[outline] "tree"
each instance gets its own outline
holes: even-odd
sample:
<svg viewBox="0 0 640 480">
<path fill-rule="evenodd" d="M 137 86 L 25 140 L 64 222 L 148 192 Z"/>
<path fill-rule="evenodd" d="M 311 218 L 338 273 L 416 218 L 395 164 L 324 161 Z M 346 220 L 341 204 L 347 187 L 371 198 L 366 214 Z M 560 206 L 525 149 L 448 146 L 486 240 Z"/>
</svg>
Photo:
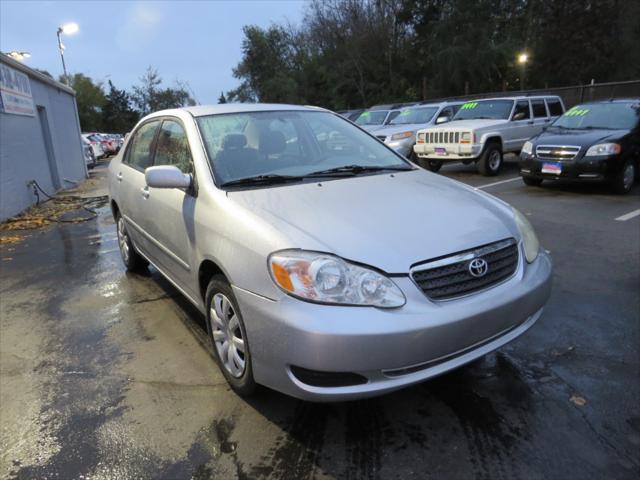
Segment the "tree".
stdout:
<svg viewBox="0 0 640 480">
<path fill-rule="evenodd" d="M 220 104 L 226 104 L 227 102 L 227 100 L 224 94 L 224 92 L 221 92 L 217 103 Z"/>
<path fill-rule="evenodd" d="M 138 108 L 140 115 L 144 116 L 152 112 L 165 109 L 177 108 L 189 105 L 195 105 L 195 101 L 190 95 L 186 88 L 178 84 L 175 88 L 161 88 L 162 80 L 157 71 L 154 67 L 149 66 L 144 74 L 140 79 L 140 84 L 133 87 L 133 101 Z"/>
<path fill-rule="evenodd" d="M 90 132 L 102 130 L 102 110 L 105 104 L 106 100 L 101 83 L 96 83 L 90 78 L 80 73 L 76 73 L 70 77 L 70 86 L 76 93 L 76 101 L 78 109 L 78 114 L 82 131 Z M 59 80 L 64 83 L 64 78 L 61 76 Z"/>
<path fill-rule="evenodd" d="M 133 110 L 130 95 L 124 90 L 117 89 L 109 79 L 109 92 L 106 96 L 104 105 L 102 111 L 102 126 L 105 131 L 117 133 L 125 133 L 131 130 L 137 122 L 139 118 L 138 113 Z"/>
</svg>

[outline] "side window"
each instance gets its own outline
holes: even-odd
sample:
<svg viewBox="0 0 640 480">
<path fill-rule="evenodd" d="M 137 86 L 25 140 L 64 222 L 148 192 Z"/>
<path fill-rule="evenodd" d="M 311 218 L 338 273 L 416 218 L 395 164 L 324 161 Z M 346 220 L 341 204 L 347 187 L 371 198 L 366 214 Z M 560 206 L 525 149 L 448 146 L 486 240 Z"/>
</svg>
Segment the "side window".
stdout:
<svg viewBox="0 0 640 480">
<path fill-rule="evenodd" d="M 563 112 L 562 106 L 560 100 L 551 98 L 546 100 L 549 111 L 550 116 L 560 116 L 564 113 Z"/>
<path fill-rule="evenodd" d="M 535 118 L 546 117 L 547 117 L 547 114 L 545 104 L 543 99 L 537 99 L 531 101 L 533 112 Z"/>
<path fill-rule="evenodd" d="M 151 166 L 151 153 L 153 149 L 153 142 L 159 121 L 153 121 L 143 125 L 135 132 L 134 136 L 131 140 L 126 156 L 125 162 L 135 168 L 143 170 L 150 166 Z"/>
<path fill-rule="evenodd" d="M 529 101 L 525 100 L 522 100 L 517 102 L 515 107 L 513 116 L 512 120 L 526 120 L 531 118 L 530 113 L 529 105 Z"/>
<path fill-rule="evenodd" d="M 158 135 L 156 152 L 154 161 L 154 165 L 158 166 L 163 165 L 170 165 L 175 166 L 180 169 L 183 173 L 193 173 L 192 159 L 188 141 L 186 134 L 181 124 L 173 120 L 164 120 Z"/>
</svg>

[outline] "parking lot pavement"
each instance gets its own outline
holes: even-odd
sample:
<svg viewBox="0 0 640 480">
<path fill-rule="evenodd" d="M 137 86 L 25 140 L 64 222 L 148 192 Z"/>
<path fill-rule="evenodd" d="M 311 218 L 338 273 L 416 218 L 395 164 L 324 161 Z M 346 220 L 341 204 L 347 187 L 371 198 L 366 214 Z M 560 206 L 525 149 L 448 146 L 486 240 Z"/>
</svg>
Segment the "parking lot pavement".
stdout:
<svg viewBox="0 0 640 480">
<path fill-rule="evenodd" d="M 552 253 L 556 268 L 553 295 L 539 323 L 523 337 L 480 361 L 429 382 L 379 398 L 339 404 L 310 404 L 264 389 L 254 398 L 244 401 L 229 390 L 215 364 L 203 328 L 203 318 L 153 269 L 145 276 L 125 274 L 120 260 L 113 221 L 105 204 L 96 220 L 78 224 L 60 224 L 42 231 L 30 231 L 23 242 L 1 250 L 0 385 L 0 478 L 382 478 L 463 478 L 498 479 L 639 478 L 640 459 L 640 216 L 615 220 L 640 208 L 640 186 L 626 197 L 614 196 L 601 187 L 564 186 L 524 187 L 511 161 L 501 176 L 489 179 L 476 174 L 473 166 L 446 165 L 440 173 L 478 187 L 513 204 L 530 218 L 546 248 Z M 104 185 L 104 167 L 96 170 L 96 189 Z"/>
</svg>

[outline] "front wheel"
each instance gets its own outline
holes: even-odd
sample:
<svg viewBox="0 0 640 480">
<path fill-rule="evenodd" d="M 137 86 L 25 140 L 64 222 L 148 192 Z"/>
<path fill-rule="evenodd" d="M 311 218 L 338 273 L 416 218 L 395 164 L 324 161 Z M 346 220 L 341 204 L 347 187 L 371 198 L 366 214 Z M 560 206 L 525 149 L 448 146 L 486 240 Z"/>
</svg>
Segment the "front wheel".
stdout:
<svg viewBox="0 0 640 480">
<path fill-rule="evenodd" d="M 627 160 L 624 165 L 622 169 L 612 178 L 611 182 L 611 186 L 614 192 L 618 194 L 624 194 L 628 193 L 631 189 L 633 185 L 635 179 L 636 173 L 636 167 L 633 161 Z"/>
<path fill-rule="evenodd" d="M 482 175 L 489 176 L 496 176 L 499 172 L 502 166 L 503 160 L 503 155 L 500 146 L 495 143 L 488 144 L 477 165 L 479 171 Z"/>
<path fill-rule="evenodd" d="M 239 395 L 247 396 L 253 393 L 256 387 L 252 371 L 252 361 L 246 331 L 238 305 L 232 290 L 224 276 L 217 275 L 212 278 L 208 286 L 205 297 L 207 309 L 207 317 L 208 327 L 214 348 L 215 355 L 220 369 L 228 383 Z"/>
</svg>

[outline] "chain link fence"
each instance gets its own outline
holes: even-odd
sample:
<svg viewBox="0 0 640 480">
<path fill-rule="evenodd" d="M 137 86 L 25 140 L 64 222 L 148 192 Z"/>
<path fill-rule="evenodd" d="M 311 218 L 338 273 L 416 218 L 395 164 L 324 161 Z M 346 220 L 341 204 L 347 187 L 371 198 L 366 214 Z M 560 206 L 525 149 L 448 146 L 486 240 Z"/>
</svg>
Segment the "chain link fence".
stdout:
<svg viewBox="0 0 640 480">
<path fill-rule="evenodd" d="M 432 99 L 426 100 L 435 102 L 447 100 L 468 100 L 498 97 L 503 97 L 545 95 L 557 95 L 561 97 L 567 109 L 577 104 L 597 100 L 606 100 L 612 98 L 640 98 L 640 80 L 581 85 L 564 87 L 518 91 L 496 92 L 473 94 L 462 96 Z"/>
</svg>

